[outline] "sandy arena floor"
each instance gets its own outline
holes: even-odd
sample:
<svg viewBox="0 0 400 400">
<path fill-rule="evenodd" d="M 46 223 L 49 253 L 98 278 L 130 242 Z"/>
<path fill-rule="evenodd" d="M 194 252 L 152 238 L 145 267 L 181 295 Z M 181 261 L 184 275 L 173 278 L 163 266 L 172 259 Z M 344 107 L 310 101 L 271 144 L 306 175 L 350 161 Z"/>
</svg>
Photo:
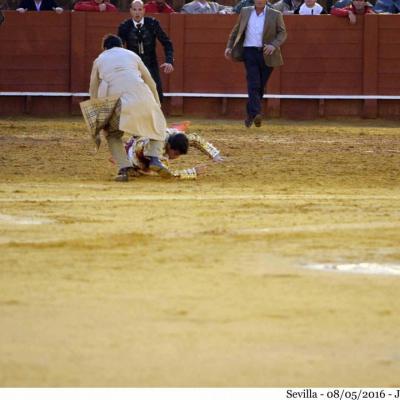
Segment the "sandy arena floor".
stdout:
<svg viewBox="0 0 400 400">
<path fill-rule="evenodd" d="M 111 387 L 226 386 L 230 387 L 269 386 L 400 386 L 400 276 L 365 275 L 315 271 L 305 268 L 306 264 L 349 262 L 400 263 L 400 131 L 397 123 L 377 121 L 333 121 L 301 122 L 273 121 L 259 129 L 245 130 L 239 122 L 193 120 L 192 128 L 220 148 L 227 161 L 220 166 L 212 163 L 195 150 L 172 165 L 191 166 L 207 161 L 208 172 L 195 182 L 169 181 L 147 176 L 127 183 L 113 183 L 114 167 L 109 163 L 106 145 L 94 156 L 81 119 L 4 119 L 0 120 L 0 252 L 0 386 Z"/>
</svg>

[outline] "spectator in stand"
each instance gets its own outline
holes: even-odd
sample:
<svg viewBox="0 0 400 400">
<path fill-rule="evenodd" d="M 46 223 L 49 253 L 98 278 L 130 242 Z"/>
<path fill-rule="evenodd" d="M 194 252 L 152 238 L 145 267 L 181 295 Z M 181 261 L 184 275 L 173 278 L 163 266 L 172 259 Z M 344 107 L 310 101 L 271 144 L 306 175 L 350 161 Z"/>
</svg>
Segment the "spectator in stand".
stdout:
<svg viewBox="0 0 400 400">
<path fill-rule="evenodd" d="M 5 18 L 1 9 L 0 10 L 0 25 L 3 23 Z"/>
<path fill-rule="evenodd" d="M 239 1 L 232 9 L 233 12 L 239 14 L 242 8 L 245 7 L 254 6 L 254 0 L 239 0 Z"/>
<path fill-rule="evenodd" d="M 216 2 L 204 0 L 195 0 L 191 2 L 184 5 L 181 10 L 181 13 L 194 14 L 232 14 L 233 12 L 232 7 L 222 5 Z"/>
<path fill-rule="evenodd" d="M 7 10 L 15 10 L 18 6 L 20 2 L 20 0 L 0 0 L 0 10 L 4 11 Z"/>
<path fill-rule="evenodd" d="M 159 71 L 160 67 L 167 74 L 172 73 L 174 69 L 173 64 L 173 46 L 171 41 L 161 27 L 159 22 L 152 17 L 144 17 L 145 11 L 142 0 L 134 0 L 131 4 L 130 11 L 132 18 L 128 19 L 121 23 L 118 29 L 118 35 L 122 40 L 126 48 L 138 54 L 148 69 L 157 86 L 157 90 L 161 102 L 163 98 L 162 85 Z M 159 66 L 156 54 L 156 39 L 161 43 L 164 49 L 165 57 L 165 63 Z"/>
<path fill-rule="evenodd" d="M 333 7 L 339 8 L 343 8 L 350 5 L 351 4 L 351 0 L 340 0 L 336 1 L 333 5 Z"/>
<path fill-rule="evenodd" d="M 57 13 L 61 13 L 63 12 L 63 8 L 59 7 L 55 1 L 56 0 L 22 0 L 19 6 L 16 10 L 17 11 L 21 13 L 23 13 L 27 11 L 54 11 Z"/>
<path fill-rule="evenodd" d="M 351 24 L 356 24 L 357 20 L 357 15 L 374 14 L 372 5 L 367 2 L 363 0 L 352 0 L 351 4 L 347 6 L 342 8 L 332 7 L 331 14 L 336 16 L 343 17 L 348 17 Z"/>
<path fill-rule="evenodd" d="M 144 5 L 145 13 L 151 13 L 149 14 L 160 13 L 164 13 L 168 14 L 176 12 L 175 11 L 171 6 L 167 4 L 165 0 L 150 0 L 149 2 Z"/>
<path fill-rule="evenodd" d="M 376 5 L 375 3 L 374 9 L 375 13 L 382 14 L 399 14 L 400 12 L 400 0 L 377 0 Z"/>
<path fill-rule="evenodd" d="M 303 1 L 304 0 L 279 0 L 278 2 L 272 5 L 272 8 L 279 11 L 283 14 L 294 14 L 294 11 L 302 5 Z"/>
<path fill-rule="evenodd" d="M 108 1 L 104 0 L 91 0 L 87 1 L 83 0 L 85 1 L 78 1 L 74 6 L 74 10 L 77 11 L 84 11 L 105 12 L 113 12 L 118 11 L 116 7 Z"/>
<path fill-rule="evenodd" d="M 314 0 L 304 0 L 304 3 L 294 11 L 294 14 L 305 15 L 314 15 L 327 14 L 326 10 L 318 3 Z"/>
</svg>

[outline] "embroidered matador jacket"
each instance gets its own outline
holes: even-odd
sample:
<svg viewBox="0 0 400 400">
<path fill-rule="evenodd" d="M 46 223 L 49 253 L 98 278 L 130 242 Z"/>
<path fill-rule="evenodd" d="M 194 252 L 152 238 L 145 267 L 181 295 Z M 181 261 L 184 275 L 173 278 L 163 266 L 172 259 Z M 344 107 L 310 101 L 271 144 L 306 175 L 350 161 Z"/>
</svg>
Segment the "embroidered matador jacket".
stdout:
<svg viewBox="0 0 400 400">
<path fill-rule="evenodd" d="M 133 136 L 126 144 L 125 146 L 129 160 L 132 164 L 141 174 L 150 175 L 154 174 L 148 169 L 149 160 L 143 155 L 144 149 L 149 140 L 148 138 L 142 138 Z M 197 179 L 196 168 L 191 168 L 180 170 L 173 170 L 169 168 L 168 157 L 166 150 L 168 139 L 171 135 L 178 133 L 184 133 L 173 129 L 167 129 L 166 139 L 164 143 L 163 156 L 160 160 L 167 169 L 171 177 L 182 179 Z M 215 159 L 220 156 L 220 151 L 196 133 L 186 134 L 189 141 L 189 145 L 198 149 L 212 159 Z"/>
</svg>

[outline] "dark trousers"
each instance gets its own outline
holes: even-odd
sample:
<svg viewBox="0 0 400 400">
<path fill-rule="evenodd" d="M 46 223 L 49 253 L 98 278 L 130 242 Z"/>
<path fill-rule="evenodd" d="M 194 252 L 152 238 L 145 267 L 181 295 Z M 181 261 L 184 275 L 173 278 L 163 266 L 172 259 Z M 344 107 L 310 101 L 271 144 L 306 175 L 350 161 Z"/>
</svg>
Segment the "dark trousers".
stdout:
<svg viewBox="0 0 400 400">
<path fill-rule="evenodd" d="M 160 75 L 159 71 L 159 67 L 157 63 L 156 65 L 153 64 L 149 65 L 146 65 L 152 77 L 156 84 L 157 91 L 159 96 L 160 102 L 163 102 L 163 95 L 162 84 Z"/>
<path fill-rule="evenodd" d="M 272 72 L 273 68 L 266 65 L 264 61 L 262 48 L 252 47 L 243 47 L 243 55 L 246 72 L 246 75 L 248 92 L 247 113 L 249 117 L 254 118 L 257 114 L 261 114 L 261 108 L 265 87 Z"/>
</svg>

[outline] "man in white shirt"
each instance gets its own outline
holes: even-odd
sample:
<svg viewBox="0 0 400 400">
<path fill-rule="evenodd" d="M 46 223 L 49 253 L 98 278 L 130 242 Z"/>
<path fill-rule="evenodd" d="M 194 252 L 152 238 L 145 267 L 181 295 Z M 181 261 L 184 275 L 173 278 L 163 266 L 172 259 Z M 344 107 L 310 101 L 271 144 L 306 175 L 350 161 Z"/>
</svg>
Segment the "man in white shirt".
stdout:
<svg viewBox="0 0 400 400">
<path fill-rule="evenodd" d="M 255 0 L 255 5 L 242 8 L 239 18 L 230 35 L 225 52 L 225 56 L 228 60 L 241 61 L 245 63 L 246 74 L 248 93 L 247 112 L 247 116 L 245 120 L 245 126 L 249 128 L 253 123 L 257 127 L 261 126 L 262 119 L 261 108 L 265 87 L 274 67 L 282 65 L 283 61 L 280 49 L 281 44 L 286 40 L 286 30 L 282 15 L 279 11 L 274 10 L 266 5 L 267 0 Z"/>
</svg>

